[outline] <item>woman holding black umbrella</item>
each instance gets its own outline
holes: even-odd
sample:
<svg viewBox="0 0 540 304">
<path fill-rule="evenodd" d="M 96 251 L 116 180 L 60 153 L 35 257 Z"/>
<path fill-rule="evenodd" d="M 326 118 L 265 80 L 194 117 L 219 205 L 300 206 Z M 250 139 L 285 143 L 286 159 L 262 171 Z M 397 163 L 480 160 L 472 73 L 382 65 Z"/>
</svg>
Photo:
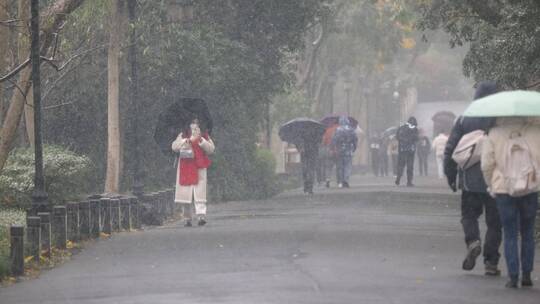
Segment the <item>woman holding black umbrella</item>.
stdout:
<svg viewBox="0 0 540 304">
<path fill-rule="evenodd" d="M 185 226 L 192 227 L 193 207 L 198 219 L 198 225 L 202 226 L 206 224 L 207 183 L 207 168 L 211 165 L 211 161 L 208 156 L 214 152 L 215 148 L 214 144 L 208 133 L 201 131 L 198 119 L 194 119 L 191 123 L 189 127 L 179 134 L 176 139 L 172 144 L 172 150 L 178 154 L 178 164 L 175 191 L 175 202 L 182 204 L 183 212 L 186 221 Z"/>
</svg>

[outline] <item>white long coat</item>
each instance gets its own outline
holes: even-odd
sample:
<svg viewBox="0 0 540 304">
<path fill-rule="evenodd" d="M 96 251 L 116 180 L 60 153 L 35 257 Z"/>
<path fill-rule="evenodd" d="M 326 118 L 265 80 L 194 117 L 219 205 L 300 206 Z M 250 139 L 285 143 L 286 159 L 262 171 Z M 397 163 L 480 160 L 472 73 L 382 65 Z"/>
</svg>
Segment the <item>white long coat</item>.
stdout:
<svg viewBox="0 0 540 304">
<path fill-rule="evenodd" d="M 182 186 L 179 182 L 181 173 L 179 169 L 180 163 L 180 159 L 178 159 L 178 165 L 176 169 L 175 198 L 175 203 L 184 203 L 188 204 L 193 202 L 207 203 L 207 169 L 203 168 L 198 170 L 199 179 L 198 184 L 194 185 Z M 208 155 L 213 153 L 216 147 L 210 137 L 208 140 L 201 138 L 200 148 Z M 181 133 L 172 144 L 172 150 L 175 152 L 179 152 L 184 145 L 189 145 L 189 138 L 183 138 Z"/>
</svg>

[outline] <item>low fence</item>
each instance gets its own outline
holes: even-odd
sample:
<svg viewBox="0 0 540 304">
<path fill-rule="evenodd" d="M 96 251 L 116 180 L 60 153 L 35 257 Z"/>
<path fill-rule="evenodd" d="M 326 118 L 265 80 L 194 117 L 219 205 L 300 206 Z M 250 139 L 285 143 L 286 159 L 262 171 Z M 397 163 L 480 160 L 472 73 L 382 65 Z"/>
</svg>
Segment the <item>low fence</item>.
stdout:
<svg viewBox="0 0 540 304">
<path fill-rule="evenodd" d="M 10 227 L 10 250 L 11 274 L 15 276 L 24 274 L 25 260 L 40 263 L 41 256 L 50 256 L 53 248 L 66 249 L 68 242 L 78 242 L 90 239 L 95 239 L 118 232 L 141 229 L 143 225 L 162 225 L 166 219 L 174 216 L 177 211 L 174 201 L 174 189 L 146 194 L 140 197 L 128 196 L 102 197 L 98 195 L 89 197 L 87 201 L 71 202 L 64 205 L 54 206 L 50 212 L 39 213 L 35 216 L 27 217 L 26 226 L 16 225 Z"/>
</svg>

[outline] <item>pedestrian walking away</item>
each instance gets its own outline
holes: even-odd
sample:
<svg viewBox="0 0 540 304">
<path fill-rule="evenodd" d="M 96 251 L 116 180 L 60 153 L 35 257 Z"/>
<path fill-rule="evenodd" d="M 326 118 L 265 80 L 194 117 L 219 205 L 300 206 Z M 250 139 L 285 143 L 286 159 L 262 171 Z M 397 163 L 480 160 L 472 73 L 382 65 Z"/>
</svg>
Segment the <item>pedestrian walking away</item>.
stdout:
<svg viewBox="0 0 540 304">
<path fill-rule="evenodd" d="M 205 225 L 207 221 L 206 217 L 207 209 L 207 168 L 211 165 L 211 161 L 208 156 L 214 152 L 215 148 L 214 144 L 207 131 L 201 132 L 198 119 L 194 119 L 188 128 L 181 132 L 172 144 L 172 150 L 178 154 L 178 165 L 176 177 L 175 192 L 175 202 L 182 205 L 183 214 L 186 220 L 185 226 L 191 227 L 193 218 L 193 208 L 197 217 L 199 226 Z"/>
<path fill-rule="evenodd" d="M 418 141 L 417 146 L 417 153 L 418 161 L 419 175 L 422 176 L 427 176 L 428 174 L 428 158 L 431 151 L 431 143 L 429 139 L 426 135 L 422 134 L 421 134 Z"/>
<path fill-rule="evenodd" d="M 501 223 L 495 200 L 488 193 L 481 169 L 481 162 L 477 162 L 465 169 L 458 167 L 452 156 L 461 139 L 467 134 L 480 130 L 486 132 L 493 126 L 494 118 L 458 117 L 451 131 L 444 150 L 444 171 L 450 188 L 455 192 L 458 188 L 462 190 L 461 197 L 461 222 L 465 236 L 466 254 L 462 264 L 463 269 L 469 271 L 475 267 L 476 259 L 482 252 L 480 232 L 478 219 L 485 211 L 485 221 L 487 229 L 484 240 L 483 255 L 486 275 L 500 275 L 498 265 L 500 257 L 499 249 L 501 242 Z M 478 85 L 474 98 L 478 99 L 496 93 L 498 88 L 494 82 L 483 82 Z"/>
<path fill-rule="evenodd" d="M 336 152 L 336 166 L 338 181 L 338 187 L 349 187 L 349 180 L 352 169 L 352 157 L 357 148 L 358 138 L 354 129 L 350 126 L 349 119 L 344 116 L 339 118 L 339 125 L 332 139 L 332 144 Z"/>
<path fill-rule="evenodd" d="M 445 175 L 444 174 L 444 150 L 448 140 L 448 135 L 444 133 L 441 133 L 433 140 L 432 145 L 432 149 L 434 150 L 436 159 L 438 178 L 440 179 L 444 179 Z"/>
<path fill-rule="evenodd" d="M 512 288 L 517 288 L 521 269 L 521 286 L 532 286 L 531 273 L 533 269 L 535 250 L 535 222 L 538 205 L 538 194 L 540 183 L 540 118 L 510 117 L 497 118 L 495 127 L 491 129 L 487 138 L 484 142 L 482 152 L 482 170 L 490 191 L 495 197 L 501 220 L 504 234 L 504 248 L 505 258 L 508 270 L 509 280 L 506 286 Z"/>
<path fill-rule="evenodd" d="M 407 122 L 399 128 L 396 135 L 398 142 L 398 165 L 397 176 L 395 182 L 396 185 L 400 185 L 401 178 L 403 174 L 406 166 L 407 170 L 407 186 L 413 186 L 413 177 L 414 161 L 416 149 L 416 145 L 418 140 L 418 134 L 417 121 L 415 117 L 410 117 Z"/>
</svg>

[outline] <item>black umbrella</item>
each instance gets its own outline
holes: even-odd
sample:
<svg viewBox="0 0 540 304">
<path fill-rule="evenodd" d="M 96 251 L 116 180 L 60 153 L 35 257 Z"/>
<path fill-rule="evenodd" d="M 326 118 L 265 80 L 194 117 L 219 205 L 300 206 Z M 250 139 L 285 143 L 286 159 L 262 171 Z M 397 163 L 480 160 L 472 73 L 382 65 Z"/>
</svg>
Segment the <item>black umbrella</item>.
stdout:
<svg viewBox="0 0 540 304">
<path fill-rule="evenodd" d="M 282 140 L 291 143 L 313 141 L 320 142 L 325 131 L 326 126 L 317 121 L 312 119 L 306 118 L 296 118 L 282 125 L 279 130 L 279 135 Z"/>
<path fill-rule="evenodd" d="M 207 131 L 210 133 L 213 127 L 213 123 L 207 106 L 204 100 L 195 98 L 180 98 L 179 100 L 166 107 L 166 109 L 159 114 L 154 134 L 154 139 L 164 154 L 171 154 L 171 143 L 175 140 L 179 133 L 188 128 L 193 119 L 197 118 L 200 123 L 202 132 Z"/>
</svg>

